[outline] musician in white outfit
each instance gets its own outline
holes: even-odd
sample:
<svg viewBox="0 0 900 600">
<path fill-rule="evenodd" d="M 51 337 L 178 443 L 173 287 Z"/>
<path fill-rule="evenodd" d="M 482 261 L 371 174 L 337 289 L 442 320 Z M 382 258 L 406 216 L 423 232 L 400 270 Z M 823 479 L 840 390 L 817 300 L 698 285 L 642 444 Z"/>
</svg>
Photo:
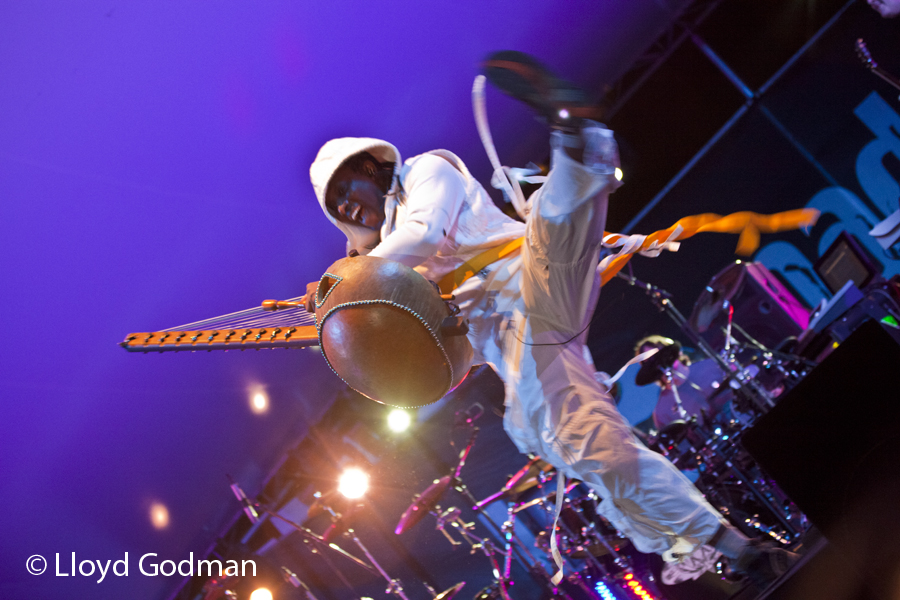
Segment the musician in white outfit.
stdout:
<svg viewBox="0 0 900 600">
<path fill-rule="evenodd" d="M 311 180 L 325 215 L 348 236 L 348 250 L 399 261 L 435 282 L 483 251 L 524 236 L 522 247 L 478 272 L 454 291 L 456 301 L 469 321 L 469 336 L 477 362 L 490 364 L 506 384 L 504 428 L 521 452 L 537 454 L 568 476 L 586 482 L 603 498 L 599 511 L 642 551 L 662 554 L 668 561 L 678 561 L 707 542 L 736 560 L 749 541 L 722 518 L 685 477 L 666 460 L 637 441 L 606 390 L 594 377 L 594 368 L 584 353 L 587 330 L 600 287 L 596 274 L 609 196 L 619 185 L 614 173 L 619 161 L 611 132 L 595 122 L 585 120 L 579 131 L 552 131 L 551 171 L 545 184 L 529 198 L 530 212 L 525 224 L 503 214 L 458 157 L 441 149 L 402 161 L 398 150 L 388 142 L 367 138 L 341 138 L 324 144 L 311 168 Z M 759 550 L 742 562 L 758 561 Z"/>
</svg>

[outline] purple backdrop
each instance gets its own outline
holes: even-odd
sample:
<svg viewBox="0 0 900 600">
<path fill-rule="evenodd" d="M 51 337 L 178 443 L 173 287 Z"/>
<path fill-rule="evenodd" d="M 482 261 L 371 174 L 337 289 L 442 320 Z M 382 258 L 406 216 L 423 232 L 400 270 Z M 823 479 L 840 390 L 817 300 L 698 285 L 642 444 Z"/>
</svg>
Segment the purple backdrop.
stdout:
<svg viewBox="0 0 900 600">
<path fill-rule="evenodd" d="M 574 80 L 596 90 L 617 77 L 656 36 L 682 1 L 437 2 L 271 2 L 4 3 L 0 8 L 0 248 L 5 341 L 0 362 L 4 414 L 0 421 L 0 492 L 6 516 L 0 543 L 0 598 L 16 600 L 70 597 L 150 599 L 163 597 L 177 586 L 177 578 L 142 577 L 136 562 L 146 552 L 177 561 L 206 549 L 235 507 L 224 475 L 229 472 L 251 488 L 262 480 L 284 448 L 301 437 L 332 397 L 337 384 L 318 355 L 307 351 L 129 356 L 115 345 L 129 332 L 164 328 L 253 306 L 264 298 L 296 296 L 343 251 L 341 234 L 325 224 L 305 172 L 321 142 L 339 135 L 383 136 L 394 142 L 406 157 L 437 146 L 455 150 L 484 181 L 489 170 L 472 122 L 468 93 L 480 59 L 490 51 L 509 48 L 533 52 Z M 544 155 L 545 132 L 516 104 L 491 92 L 488 107 L 502 159 L 511 165 Z M 80 560 L 115 561 L 129 555 L 129 576 L 74 576 L 69 565 L 73 551 Z M 152 528 L 147 511 L 154 501 L 167 506 L 172 522 L 162 531 Z M 272 409 L 261 417 L 250 412 L 247 398 L 257 388 L 268 392 Z M 50 568 L 40 577 L 26 572 L 26 559 L 36 553 L 48 558 Z M 64 558 L 56 576 L 56 552 Z"/>
</svg>

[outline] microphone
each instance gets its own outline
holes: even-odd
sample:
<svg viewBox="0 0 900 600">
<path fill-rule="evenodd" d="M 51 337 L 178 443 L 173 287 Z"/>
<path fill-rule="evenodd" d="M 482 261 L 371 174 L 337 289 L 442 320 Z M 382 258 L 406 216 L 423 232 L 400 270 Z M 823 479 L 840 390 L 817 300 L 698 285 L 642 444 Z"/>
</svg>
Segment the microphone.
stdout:
<svg viewBox="0 0 900 600">
<path fill-rule="evenodd" d="M 456 411 L 453 427 L 458 427 L 464 425 L 470 425 L 484 414 L 484 408 L 481 404 L 476 402 L 464 411 Z"/>
<path fill-rule="evenodd" d="M 252 524 L 255 524 L 259 522 L 260 514 L 255 504 L 249 500 L 237 482 L 229 475 L 226 475 L 231 483 L 230 487 L 233 493 L 242 505 L 244 512 Z"/>
</svg>

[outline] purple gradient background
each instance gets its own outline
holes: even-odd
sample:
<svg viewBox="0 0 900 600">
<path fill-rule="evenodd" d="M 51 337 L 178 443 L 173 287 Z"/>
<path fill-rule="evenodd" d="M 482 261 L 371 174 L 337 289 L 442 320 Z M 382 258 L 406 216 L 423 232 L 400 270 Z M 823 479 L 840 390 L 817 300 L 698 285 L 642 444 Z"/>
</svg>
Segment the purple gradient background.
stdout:
<svg viewBox="0 0 900 600">
<path fill-rule="evenodd" d="M 54 598 L 163 598 L 177 587 L 177 580 L 139 576 L 136 558 L 150 551 L 176 561 L 204 552 L 236 507 L 224 475 L 230 472 L 253 493 L 285 448 L 297 441 L 330 401 L 338 383 L 319 356 L 309 351 L 131 355 L 116 346 L 128 332 L 164 328 L 253 306 L 264 298 L 296 296 L 343 252 L 343 237 L 321 217 L 306 171 L 320 144 L 334 136 L 360 135 L 389 138 L 406 157 L 440 146 L 456 151 L 485 182 L 490 171 L 472 120 L 469 93 L 479 60 L 493 50 L 516 49 L 534 53 L 569 78 L 594 90 L 617 78 L 654 39 L 684 0 L 616 0 L 461 2 L 138 2 L 44 2 L 0 4 L 0 262 L 4 341 L 0 362 L 3 409 L 0 419 L 0 490 L 5 518 L 0 544 L 0 599 L 15 600 Z M 490 90 L 489 114 L 501 159 L 514 166 L 545 155 L 546 132 L 520 106 Z M 117 560 L 129 552 L 130 577 L 53 577 L 52 556 L 74 552 L 81 559 Z M 168 506 L 172 524 L 162 532 L 151 528 L 147 509 L 156 500 Z M 269 392 L 271 412 L 261 417 L 248 410 L 248 395 L 256 386 Z M 52 560 L 49 572 L 36 578 L 25 571 L 26 557 L 38 553 Z"/>
</svg>

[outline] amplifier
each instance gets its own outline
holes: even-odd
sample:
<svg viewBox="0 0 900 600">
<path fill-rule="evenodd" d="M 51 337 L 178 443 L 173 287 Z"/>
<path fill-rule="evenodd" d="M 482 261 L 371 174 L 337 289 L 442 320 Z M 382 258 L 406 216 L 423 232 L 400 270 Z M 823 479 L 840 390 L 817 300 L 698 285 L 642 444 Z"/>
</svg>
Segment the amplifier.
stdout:
<svg viewBox="0 0 900 600">
<path fill-rule="evenodd" d="M 819 361 L 823 359 L 839 344 L 848 339 L 854 331 L 867 321 L 871 320 L 881 322 L 884 326 L 884 330 L 900 344 L 900 307 L 896 300 L 895 293 L 896 283 L 878 279 L 862 289 L 862 297 L 854 302 L 850 307 L 819 332 L 810 329 L 801 336 L 797 351 L 802 356 Z"/>
</svg>

